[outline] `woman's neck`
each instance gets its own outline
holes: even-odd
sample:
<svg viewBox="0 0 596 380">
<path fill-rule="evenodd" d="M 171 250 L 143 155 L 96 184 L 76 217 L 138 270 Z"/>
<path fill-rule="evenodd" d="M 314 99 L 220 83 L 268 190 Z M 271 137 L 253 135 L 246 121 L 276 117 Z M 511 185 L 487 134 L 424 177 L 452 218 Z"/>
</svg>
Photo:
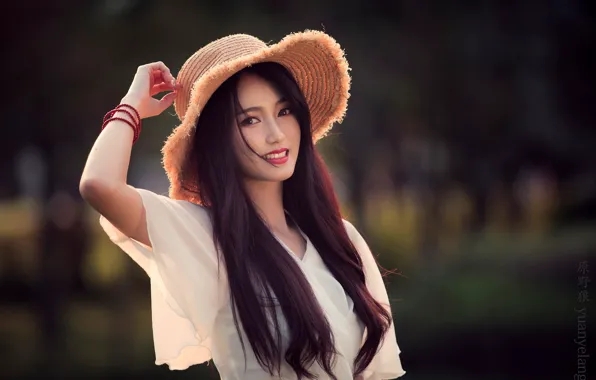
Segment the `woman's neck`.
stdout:
<svg viewBox="0 0 596 380">
<path fill-rule="evenodd" d="M 246 190 L 257 211 L 269 227 L 275 232 L 285 233 L 289 230 L 283 205 L 283 187 L 282 182 L 274 182 L 264 181 L 248 180 L 245 182 Z"/>
</svg>

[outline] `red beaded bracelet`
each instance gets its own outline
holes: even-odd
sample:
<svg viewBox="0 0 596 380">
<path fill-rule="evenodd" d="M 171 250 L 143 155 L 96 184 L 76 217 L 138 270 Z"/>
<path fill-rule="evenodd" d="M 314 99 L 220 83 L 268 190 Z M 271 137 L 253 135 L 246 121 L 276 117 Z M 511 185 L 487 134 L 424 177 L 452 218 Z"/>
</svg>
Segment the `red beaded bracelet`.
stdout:
<svg viewBox="0 0 596 380">
<path fill-rule="evenodd" d="M 128 114 L 135 123 L 135 127 L 139 128 L 137 127 L 140 125 L 136 122 L 135 118 L 132 113 L 129 112 L 124 109 L 115 109 L 110 111 L 105 115 L 103 120 L 104 122 L 115 115 L 117 111 L 118 112 L 122 112 Z"/>
<path fill-rule="evenodd" d="M 103 123 L 101 128 L 102 132 L 107 125 L 110 121 L 119 120 L 124 122 L 128 124 L 133 129 L 134 135 L 133 140 L 133 144 L 138 140 L 142 127 L 141 119 L 139 114 L 137 110 L 133 107 L 127 104 L 120 104 L 114 109 L 108 112 L 104 117 Z M 136 123 L 136 124 L 127 119 L 119 117 L 114 117 L 116 112 L 123 112 L 129 115 Z M 131 113 L 124 109 L 124 107 L 130 108 L 136 114 L 137 120 L 135 118 Z"/>
<path fill-rule="evenodd" d="M 128 104 L 122 103 L 115 108 L 118 109 L 119 109 L 123 107 L 127 107 L 132 110 L 135 114 L 137 118 L 137 123 L 139 126 L 140 129 L 141 122 L 141 118 L 137 110 L 132 106 Z M 122 111 L 124 111 L 123 109 Z"/>
<path fill-rule="evenodd" d="M 115 113 L 119 111 L 124 112 L 130 115 L 133 120 L 135 119 L 132 114 L 131 114 L 127 111 L 125 109 L 121 109 L 124 107 L 128 107 L 135 113 L 136 117 L 135 123 L 138 125 L 142 124 L 141 123 L 141 119 L 139 114 L 137 110 L 133 107 L 127 104 L 120 104 L 114 109 L 108 112 L 104 117 L 104 121 L 109 117 L 113 116 Z"/>
<path fill-rule="evenodd" d="M 112 117 L 104 122 L 102 126 L 102 130 L 106 127 L 108 123 L 112 121 L 119 120 L 124 122 L 131 126 L 134 132 L 133 143 L 134 144 L 138 139 L 139 135 L 138 130 L 133 123 L 129 120 L 124 118 L 116 117 Z"/>
</svg>

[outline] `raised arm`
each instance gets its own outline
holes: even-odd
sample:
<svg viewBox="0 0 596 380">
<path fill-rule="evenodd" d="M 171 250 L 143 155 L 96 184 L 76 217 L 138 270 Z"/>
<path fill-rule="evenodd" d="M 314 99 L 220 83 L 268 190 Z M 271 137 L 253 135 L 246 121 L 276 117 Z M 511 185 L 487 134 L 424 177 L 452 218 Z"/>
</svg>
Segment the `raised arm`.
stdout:
<svg viewBox="0 0 596 380">
<path fill-rule="evenodd" d="M 89 155 L 81 178 L 79 187 L 82 197 L 96 210 L 126 235 L 150 247 L 145 216 L 145 212 L 140 195 L 135 188 L 127 184 L 127 176 L 134 132 L 131 127 L 123 121 L 117 120 L 110 122 L 100 134 L 94 144 Z M 169 69 L 161 61 L 139 66 L 129 90 L 122 99 L 121 104 L 128 104 L 134 107 L 139 113 L 141 119 L 159 115 L 173 103 L 178 87 Z M 125 118 L 135 123 L 136 121 L 124 112 L 116 112 L 115 117 Z M 153 96 L 164 91 L 171 91 L 160 99 L 153 98 Z"/>
</svg>

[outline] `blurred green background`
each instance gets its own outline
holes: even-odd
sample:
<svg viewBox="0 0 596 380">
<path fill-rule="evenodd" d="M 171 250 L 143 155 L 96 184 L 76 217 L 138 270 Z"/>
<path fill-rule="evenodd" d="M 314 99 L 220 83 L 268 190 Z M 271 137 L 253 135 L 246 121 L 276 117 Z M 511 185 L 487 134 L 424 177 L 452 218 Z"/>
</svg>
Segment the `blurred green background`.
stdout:
<svg viewBox="0 0 596 380">
<path fill-rule="evenodd" d="M 563 379 L 595 371 L 583 368 L 577 339 L 594 328 L 590 299 L 596 243 L 595 15 L 593 2 L 574 0 L 516 1 L 356 1 L 124 0 L 84 1 L 11 1 L 2 5 L 5 59 L 1 60 L 6 83 L 0 157 L 0 378 L 104 378 L 121 375 L 131 378 L 217 379 L 217 372 L 212 363 L 176 373 L 154 365 L 148 281 L 143 272 L 99 231 L 98 216 L 84 205 L 78 193 L 78 180 L 104 114 L 119 103 L 140 64 L 161 60 L 176 74 L 187 57 L 211 40 L 233 33 L 248 33 L 274 43 L 290 32 L 311 29 L 325 30 L 340 42 L 352 67 L 353 84 L 347 117 L 319 146 L 330 166 L 345 214 L 363 234 L 383 266 L 398 273 L 387 277 L 405 378 L 419 380 Z M 177 121 L 172 107 L 161 116 L 145 120 L 143 134 L 134 148 L 129 177 L 130 184 L 166 194 L 168 183 L 160 163 L 160 147 Z"/>
</svg>

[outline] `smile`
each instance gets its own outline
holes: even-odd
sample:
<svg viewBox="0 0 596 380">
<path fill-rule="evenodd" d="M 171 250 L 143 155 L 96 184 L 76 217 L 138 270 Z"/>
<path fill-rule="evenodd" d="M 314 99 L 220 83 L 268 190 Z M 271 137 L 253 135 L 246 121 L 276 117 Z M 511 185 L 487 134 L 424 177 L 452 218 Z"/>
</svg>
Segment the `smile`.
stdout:
<svg viewBox="0 0 596 380">
<path fill-rule="evenodd" d="M 273 151 L 263 156 L 262 157 L 269 162 L 277 165 L 286 163 L 288 161 L 289 151 L 290 150 L 283 148 L 285 149 L 281 149 L 274 151 Z"/>
</svg>

